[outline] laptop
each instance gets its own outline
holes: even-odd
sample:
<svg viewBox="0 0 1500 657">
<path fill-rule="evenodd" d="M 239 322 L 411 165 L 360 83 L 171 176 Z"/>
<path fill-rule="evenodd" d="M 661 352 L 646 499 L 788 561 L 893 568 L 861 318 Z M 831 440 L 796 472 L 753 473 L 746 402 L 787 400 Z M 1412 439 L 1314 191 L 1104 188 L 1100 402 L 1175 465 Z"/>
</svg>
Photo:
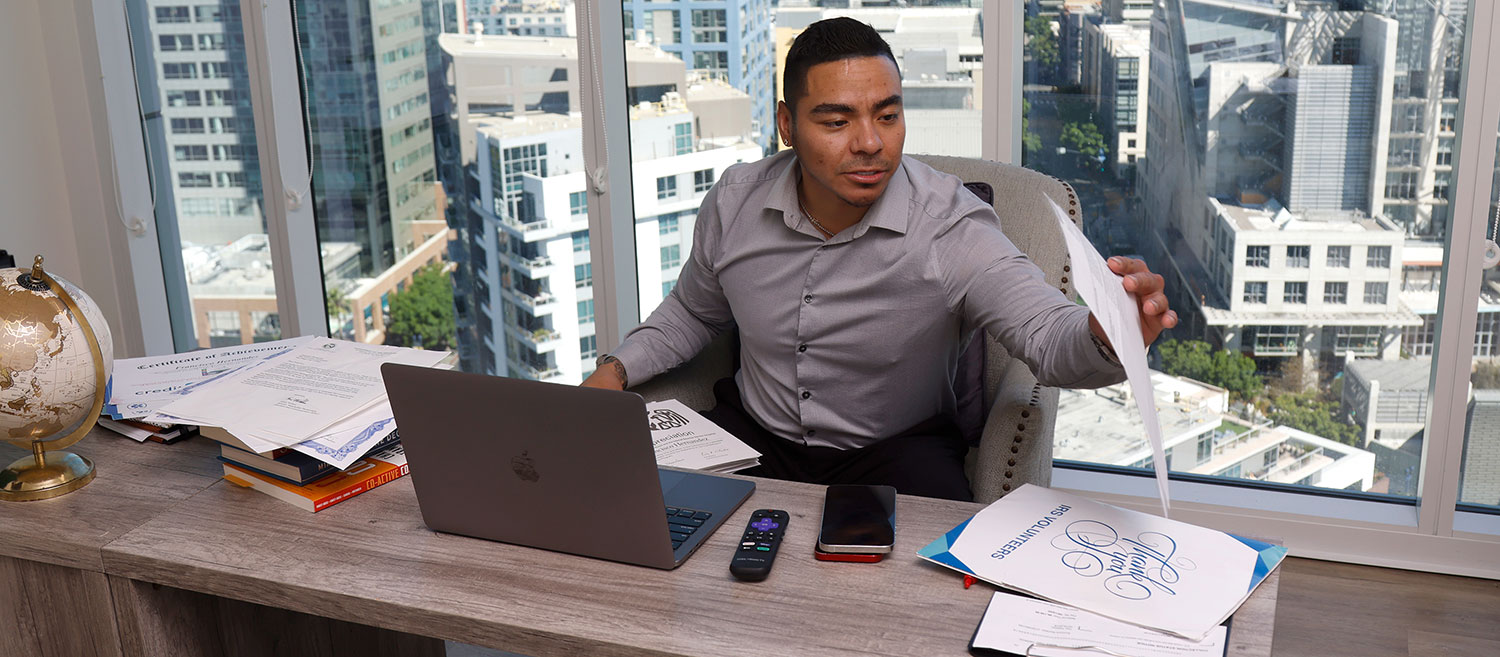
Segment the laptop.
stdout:
<svg viewBox="0 0 1500 657">
<path fill-rule="evenodd" d="M 643 399 L 634 393 L 538 382 L 387 363 L 381 369 L 425 524 L 437 531 L 664 569 L 679 567 L 754 491 L 754 482 L 657 467 Z"/>
</svg>

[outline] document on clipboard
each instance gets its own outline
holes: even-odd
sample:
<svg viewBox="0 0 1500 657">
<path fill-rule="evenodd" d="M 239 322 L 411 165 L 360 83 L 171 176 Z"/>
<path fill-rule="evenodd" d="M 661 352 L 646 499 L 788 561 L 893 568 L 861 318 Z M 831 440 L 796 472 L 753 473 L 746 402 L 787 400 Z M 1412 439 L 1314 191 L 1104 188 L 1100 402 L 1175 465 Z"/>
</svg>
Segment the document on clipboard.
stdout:
<svg viewBox="0 0 1500 657">
<path fill-rule="evenodd" d="M 1227 626 L 1219 625 L 1203 639 L 1196 641 L 1149 630 L 1073 608 L 1045 601 L 997 591 L 993 595 L 970 646 L 971 653 L 979 655 L 1050 657 L 1108 656 L 1119 657 L 1224 657 L 1227 649 Z"/>
</svg>

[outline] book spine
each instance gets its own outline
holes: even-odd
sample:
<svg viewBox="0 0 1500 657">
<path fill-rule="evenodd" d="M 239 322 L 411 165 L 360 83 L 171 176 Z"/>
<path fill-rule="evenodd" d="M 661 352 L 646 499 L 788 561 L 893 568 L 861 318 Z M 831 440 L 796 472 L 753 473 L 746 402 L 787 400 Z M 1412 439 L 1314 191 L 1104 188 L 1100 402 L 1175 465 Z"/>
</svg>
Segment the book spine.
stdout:
<svg viewBox="0 0 1500 657">
<path fill-rule="evenodd" d="M 379 474 L 350 488 L 337 492 L 313 502 L 313 508 L 315 512 L 343 501 L 406 475 L 409 473 L 409 466 L 403 463 L 395 469 Z"/>
</svg>

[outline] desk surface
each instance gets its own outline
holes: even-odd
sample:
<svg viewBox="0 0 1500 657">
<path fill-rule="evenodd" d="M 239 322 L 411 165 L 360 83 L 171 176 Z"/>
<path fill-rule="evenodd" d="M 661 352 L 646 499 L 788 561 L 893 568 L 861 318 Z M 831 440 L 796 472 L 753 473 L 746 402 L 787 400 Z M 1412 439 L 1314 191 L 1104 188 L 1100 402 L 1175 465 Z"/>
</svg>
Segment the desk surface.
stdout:
<svg viewBox="0 0 1500 657">
<path fill-rule="evenodd" d="M 917 549 L 982 506 L 903 496 L 899 498 L 896 552 L 880 564 L 819 563 L 812 554 L 823 495 L 820 486 L 757 479 L 757 493 L 678 570 L 662 571 L 431 532 L 421 521 L 408 477 L 316 514 L 306 513 L 259 493 L 218 482 L 125 533 L 102 548 L 104 569 L 114 575 L 349 621 L 533 655 L 761 655 L 962 655 L 993 589 L 981 583 L 965 591 L 957 574 L 916 558 Z M 782 508 L 792 514 L 785 540 L 769 580 L 753 584 L 735 582 L 726 570 L 740 530 L 754 508 Z M 1235 618 L 1231 655 L 1268 655 L 1277 581 L 1274 574 Z"/>
<path fill-rule="evenodd" d="M 95 462 L 96 478 L 77 492 L 48 500 L 4 504 L 0 517 L 0 555 L 93 571 L 101 571 L 100 550 L 110 542 L 181 501 L 205 489 L 220 479 L 223 471 L 214 458 L 219 452 L 217 444 L 199 437 L 172 445 L 137 442 L 101 428 L 97 428 L 70 450 Z M 0 462 L 8 463 L 28 453 L 8 444 L 0 444 Z"/>
</svg>

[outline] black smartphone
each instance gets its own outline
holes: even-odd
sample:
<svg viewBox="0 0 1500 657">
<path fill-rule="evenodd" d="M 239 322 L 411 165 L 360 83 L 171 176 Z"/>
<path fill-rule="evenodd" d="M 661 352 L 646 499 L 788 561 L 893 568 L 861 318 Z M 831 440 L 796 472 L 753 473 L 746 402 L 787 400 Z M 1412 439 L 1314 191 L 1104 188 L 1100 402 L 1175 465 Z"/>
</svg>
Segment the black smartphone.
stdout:
<svg viewBox="0 0 1500 657">
<path fill-rule="evenodd" d="M 896 491 L 892 486 L 876 485 L 830 485 L 826 491 L 821 528 L 817 544 L 817 550 L 827 553 L 880 554 L 892 552 L 894 540 Z"/>
</svg>

